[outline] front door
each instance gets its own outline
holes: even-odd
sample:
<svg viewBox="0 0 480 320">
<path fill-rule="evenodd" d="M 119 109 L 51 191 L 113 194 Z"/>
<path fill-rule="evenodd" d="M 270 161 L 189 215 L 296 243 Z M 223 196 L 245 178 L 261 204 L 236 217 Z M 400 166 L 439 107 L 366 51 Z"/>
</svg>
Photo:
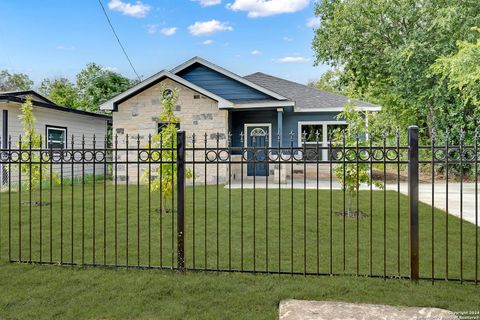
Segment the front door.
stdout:
<svg viewBox="0 0 480 320">
<path fill-rule="evenodd" d="M 253 126 L 248 126 L 246 131 L 247 137 L 246 141 L 247 143 L 247 157 L 248 161 L 247 168 L 247 176 L 268 176 L 268 163 L 266 162 L 266 158 L 268 153 L 269 141 L 269 126 L 265 125 L 255 125 Z"/>
</svg>

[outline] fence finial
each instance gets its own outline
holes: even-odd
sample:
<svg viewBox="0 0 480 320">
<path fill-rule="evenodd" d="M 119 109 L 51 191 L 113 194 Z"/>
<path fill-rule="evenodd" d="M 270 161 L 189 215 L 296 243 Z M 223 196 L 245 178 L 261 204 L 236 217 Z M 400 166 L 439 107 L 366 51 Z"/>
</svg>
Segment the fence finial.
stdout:
<svg viewBox="0 0 480 320">
<path fill-rule="evenodd" d="M 320 142 L 319 138 L 320 134 L 319 130 L 317 129 L 315 133 L 316 141 L 316 143 Z"/>
</svg>

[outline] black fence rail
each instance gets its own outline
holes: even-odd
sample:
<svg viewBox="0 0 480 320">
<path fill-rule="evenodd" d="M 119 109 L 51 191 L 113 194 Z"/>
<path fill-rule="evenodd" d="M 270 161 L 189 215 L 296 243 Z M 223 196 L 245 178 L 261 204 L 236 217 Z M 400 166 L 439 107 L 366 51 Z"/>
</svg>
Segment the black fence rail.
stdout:
<svg viewBox="0 0 480 320">
<path fill-rule="evenodd" d="M 418 128 L 410 127 L 407 145 L 402 145 L 399 133 L 380 137 L 360 136 L 352 140 L 340 133 L 325 146 L 317 137 L 313 143 L 296 146 L 291 133 L 288 147 L 282 146 L 280 136 L 259 133 L 240 136 L 238 147 L 232 144 L 231 135 L 189 136 L 181 131 L 174 137 L 115 136 L 111 145 L 94 141 L 86 147 L 85 139 L 76 140 L 72 137 L 67 149 L 52 149 L 31 141 L 27 144 L 9 141 L 9 146 L 1 150 L 0 159 L 3 180 L 0 201 L 1 255 L 13 262 L 141 268 L 316 275 L 357 275 L 375 277 L 465 281 L 478 283 L 478 164 L 477 133 L 472 137 L 473 145 L 464 145 L 464 133 L 454 139 L 447 134 L 440 139 L 433 134 L 429 145 L 419 145 Z"/>
</svg>

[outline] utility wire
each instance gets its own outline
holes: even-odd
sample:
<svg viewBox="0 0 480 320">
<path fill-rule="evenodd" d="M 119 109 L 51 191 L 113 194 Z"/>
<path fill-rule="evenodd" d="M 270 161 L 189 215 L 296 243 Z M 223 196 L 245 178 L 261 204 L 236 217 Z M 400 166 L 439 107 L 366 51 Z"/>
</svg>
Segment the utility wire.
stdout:
<svg viewBox="0 0 480 320">
<path fill-rule="evenodd" d="M 130 58 L 127 53 L 118 36 L 109 17 L 101 0 L 98 0 L 99 3 L 108 22 L 115 37 L 125 56 L 128 61 L 128 62 L 139 81 L 141 81 L 141 78 L 134 67 Z"/>
</svg>

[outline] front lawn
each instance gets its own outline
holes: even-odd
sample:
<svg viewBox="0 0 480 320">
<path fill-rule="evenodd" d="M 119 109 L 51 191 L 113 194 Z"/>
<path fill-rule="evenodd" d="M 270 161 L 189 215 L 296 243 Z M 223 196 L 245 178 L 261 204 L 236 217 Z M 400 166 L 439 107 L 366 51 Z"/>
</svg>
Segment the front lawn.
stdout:
<svg viewBox="0 0 480 320">
<path fill-rule="evenodd" d="M 176 266 L 175 216 L 170 213 L 159 215 L 159 193 L 150 194 L 145 187 L 128 186 L 117 186 L 116 205 L 114 185 L 89 182 L 82 193 L 82 185 L 73 184 L 73 204 L 71 184 L 63 187 L 63 202 L 60 187 L 53 187 L 52 206 L 29 207 L 29 194 L 24 192 L 19 200 L 18 193 L 0 195 L 1 256 L 0 275 L 0 316 L 7 318 L 217 318 L 276 319 L 279 300 L 290 298 L 331 300 L 413 306 L 428 306 L 459 310 L 471 310 L 478 302 L 478 286 L 437 280 L 434 287 L 428 280 L 415 285 L 408 280 L 367 278 L 351 276 L 301 276 L 203 272 L 188 271 L 184 274 L 174 271 L 90 268 L 50 266 L 8 263 L 8 228 L 10 224 L 12 260 L 32 260 L 64 262 L 126 265 L 128 217 L 128 266 Z M 407 198 L 394 192 L 373 191 L 372 197 L 373 208 L 370 216 L 370 193 L 360 192 L 360 209 L 369 215 L 359 220 L 339 216 L 335 212 L 343 210 L 343 193 L 339 191 L 319 190 L 308 190 L 267 190 L 230 190 L 215 186 L 187 188 L 186 229 L 186 262 L 188 268 L 247 270 L 251 271 L 329 273 L 344 274 L 376 275 L 389 277 L 408 276 L 408 215 Z M 431 207 L 421 204 L 420 209 L 421 276 L 431 277 L 432 232 Z M 435 230 L 435 277 L 445 277 L 446 261 L 445 212 L 434 210 Z M 449 215 L 448 252 L 449 278 L 460 278 L 460 220 Z M 463 222 L 463 278 L 475 279 L 475 225 Z M 42 199 L 50 202 L 50 192 L 47 188 L 42 190 Z M 370 223 L 373 237 L 370 243 Z M 330 215 L 330 196 L 333 201 Z M 400 198 L 400 212 L 396 209 Z"/>
<path fill-rule="evenodd" d="M 434 286 L 425 280 L 415 284 L 407 280 L 387 280 L 358 277 L 300 276 L 257 275 L 232 273 L 187 272 L 183 274 L 173 271 L 112 269 L 48 266 L 21 264 L 0 264 L 0 318 L 13 319 L 210 319 L 278 319 L 278 304 L 281 300 L 290 298 L 398 305 L 439 307 L 457 311 L 478 310 L 480 289 L 473 285 L 439 281 Z"/>
<path fill-rule="evenodd" d="M 243 190 L 211 186 L 187 187 L 186 202 L 186 264 L 188 268 L 308 273 L 373 275 L 393 277 L 409 275 L 408 250 L 408 198 L 395 192 L 373 191 L 372 196 L 372 211 L 370 207 L 370 194 L 367 190 L 360 193 L 360 210 L 368 215 L 360 219 L 339 216 L 337 213 L 343 211 L 343 191 L 335 190 L 331 195 L 329 190 L 284 190 L 247 189 Z M 160 198 L 159 193 L 149 193 L 146 187 L 128 186 L 128 193 L 125 185 L 118 185 L 115 197 L 115 187 L 111 183 L 89 182 L 84 189 L 78 184 L 52 188 L 52 206 L 28 206 L 29 194 L 23 191 L 20 200 L 17 193 L 0 195 L 3 257 L 8 257 L 8 222 L 10 218 L 12 260 L 64 262 L 71 263 L 134 265 L 171 267 L 176 265 L 176 214 L 159 214 Z M 463 242 L 460 236 L 461 219 L 448 215 L 448 277 L 452 279 L 461 278 L 472 280 L 476 278 L 475 225 L 464 221 L 462 226 Z M 420 268 L 422 277 L 432 277 L 432 211 L 429 205 L 420 204 Z M 434 210 L 434 277 L 445 278 L 447 269 L 446 248 L 447 237 L 446 228 L 447 216 L 444 211 Z M 42 201 L 50 201 L 50 193 L 47 187 L 42 192 Z M 38 191 L 31 197 L 39 199 Z M 330 212 L 330 198 L 334 201 Z"/>
</svg>

